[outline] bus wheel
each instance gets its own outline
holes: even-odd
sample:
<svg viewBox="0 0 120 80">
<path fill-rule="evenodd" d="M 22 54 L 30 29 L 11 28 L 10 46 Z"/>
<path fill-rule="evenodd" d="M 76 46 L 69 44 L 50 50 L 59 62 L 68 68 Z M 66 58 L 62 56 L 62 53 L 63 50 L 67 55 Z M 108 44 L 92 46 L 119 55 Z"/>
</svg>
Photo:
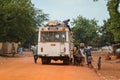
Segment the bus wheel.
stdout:
<svg viewBox="0 0 120 80">
<path fill-rule="evenodd" d="M 70 62 L 69 58 L 67 58 L 63 60 L 63 64 L 69 65 L 70 63 Z"/>
<path fill-rule="evenodd" d="M 44 58 L 41 59 L 43 65 L 44 64 L 46 63 L 46 59 Z"/>
<path fill-rule="evenodd" d="M 42 59 L 42 64 L 49 64 L 51 61 L 51 59 L 43 58 Z"/>
<path fill-rule="evenodd" d="M 51 60 L 52 59 L 47 59 L 46 62 L 46 64 L 50 64 Z"/>
</svg>

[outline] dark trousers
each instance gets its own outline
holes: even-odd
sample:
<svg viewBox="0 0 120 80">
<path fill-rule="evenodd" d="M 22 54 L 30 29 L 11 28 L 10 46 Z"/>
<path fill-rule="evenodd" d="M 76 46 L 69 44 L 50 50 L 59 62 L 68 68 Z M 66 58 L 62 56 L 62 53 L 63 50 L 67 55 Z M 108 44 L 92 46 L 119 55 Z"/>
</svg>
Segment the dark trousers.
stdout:
<svg viewBox="0 0 120 80">
<path fill-rule="evenodd" d="M 77 59 L 76 55 L 73 55 L 74 59 L 74 64 L 77 64 Z"/>
<path fill-rule="evenodd" d="M 98 64 L 98 70 L 102 69 L 101 68 L 101 64 L 99 62 Z"/>
<path fill-rule="evenodd" d="M 34 63 L 37 63 L 38 55 L 34 55 Z"/>
</svg>

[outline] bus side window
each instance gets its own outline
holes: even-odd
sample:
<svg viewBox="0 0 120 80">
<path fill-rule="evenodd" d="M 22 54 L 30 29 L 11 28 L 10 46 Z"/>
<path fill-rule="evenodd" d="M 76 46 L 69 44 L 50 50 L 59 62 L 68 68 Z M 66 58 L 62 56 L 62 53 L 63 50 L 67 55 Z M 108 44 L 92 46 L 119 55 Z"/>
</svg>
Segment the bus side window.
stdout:
<svg viewBox="0 0 120 80">
<path fill-rule="evenodd" d="M 60 35 L 59 34 L 55 34 L 55 41 L 59 41 Z"/>
<path fill-rule="evenodd" d="M 63 41 L 65 41 L 66 37 L 64 33 L 61 34 L 62 40 Z"/>
<path fill-rule="evenodd" d="M 41 33 L 41 41 L 44 41 L 45 39 L 44 35 L 45 34 Z"/>
<path fill-rule="evenodd" d="M 42 32 L 41 35 L 41 41 L 48 41 L 48 33 L 44 32 Z"/>
<path fill-rule="evenodd" d="M 56 34 L 55 37 L 57 39 L 59 39 L 59 34 Z"/>
<path fill-rule="evenodd" d="M 45 41 L 46 39 L 44 34 L 42 37 L 42 41 Z"/>
<path fill-rule="evenodd" d="M 65 36 L 66 35 L 62 34 L 62 38 L 64 41 L 65 37 Z"/>
<path fill-rule="evenodd" d="M 49 36 L 47 32 L 45 35 L 45 41 L 49 41 Z"/>
<path fill-rule="evenodd" d="M 54 42 L 54 32 L 49 32 L 49 40 L 50 42 Z"/>
<path fill-rule="evenodd" d="M 62 38 L 65 39 L 65 35 L 63 34 L 62 33 Z"/>
</svg>

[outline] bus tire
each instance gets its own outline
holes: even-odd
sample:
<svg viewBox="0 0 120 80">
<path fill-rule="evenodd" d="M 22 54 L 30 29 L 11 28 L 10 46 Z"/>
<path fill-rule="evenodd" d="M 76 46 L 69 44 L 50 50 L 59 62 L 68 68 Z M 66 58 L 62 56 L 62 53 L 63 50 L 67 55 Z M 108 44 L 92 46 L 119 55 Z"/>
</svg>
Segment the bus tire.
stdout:
<svg viewBox="0 0 120 80">
<path fill-rule="evenodd" d="M 42 59 L 42 64 L 49 64 L 51 61 L 51 59 L 47 58 L 42 58 L 41 61 Z"/>
<path fill-rule="evenodd" d="M 47 58 L 49 59 L 46 59 L 46 64 L 50 64 L 51 60 L 52 59 Z"/>
<path fill-rule="evenodd" d="M 69 58 L 67 58 L 63 60 L 63 64 L 69 65 L 70 63 L 70 62 Z"/>
</svg>

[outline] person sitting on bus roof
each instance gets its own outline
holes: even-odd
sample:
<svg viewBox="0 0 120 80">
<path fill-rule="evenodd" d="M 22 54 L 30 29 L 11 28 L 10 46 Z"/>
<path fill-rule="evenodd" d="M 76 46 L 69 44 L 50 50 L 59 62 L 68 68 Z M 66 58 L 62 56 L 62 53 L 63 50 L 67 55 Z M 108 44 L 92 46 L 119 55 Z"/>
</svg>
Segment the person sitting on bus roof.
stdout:
<svg viewBox="0 0 120 80">
<path fill-rule="evenodd" d="M 69 27 L 68 22 L 71 20 L 69 19 L 65 20 L 63 22 L 66 26 L 66 28 L 67 26 L 70 31 L 71 31 L 70 26 Z"/>
</svg>

